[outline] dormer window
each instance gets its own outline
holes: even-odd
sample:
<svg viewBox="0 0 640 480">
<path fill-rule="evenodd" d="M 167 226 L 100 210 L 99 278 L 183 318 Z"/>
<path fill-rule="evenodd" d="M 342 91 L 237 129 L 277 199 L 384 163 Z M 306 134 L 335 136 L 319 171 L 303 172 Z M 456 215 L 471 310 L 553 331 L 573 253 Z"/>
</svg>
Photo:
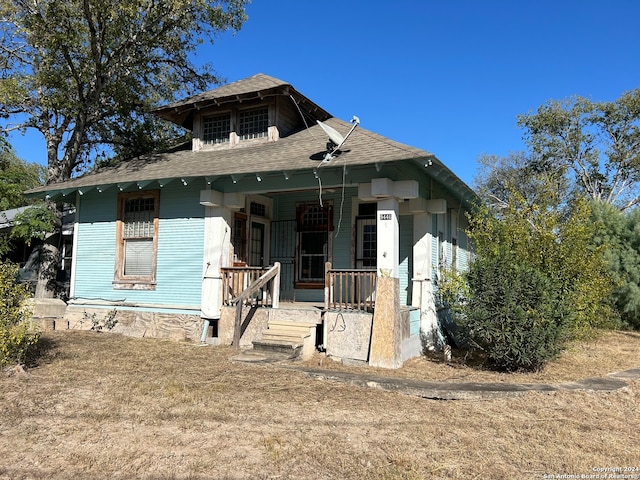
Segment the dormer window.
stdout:
<svg viewBox="0 0 640 480">
<path fill-rule="evenodd" d="M 240 111 L 239 116 L 239 132 L 238 132 L 240 140 L 245 140 L 259 138 L 263 138 L 268 136 L 268 107 L 261 107 L 248 110 Z"/>
<path fill-rule="evenodd" d="M 230 139 L 231 125 L 231 113 L 221 114 L 222 115 L 207 116 L 203 118 L 203 143 L 209 145 L 214 145 L 226 143 L 229 143 Z"/>
<path fill-rule="evenodd" d="M 230 108 L 223 111 L 204 113 L 196 120 L 195 135 L 193 147 L 196 151 L 202 149 L 235 147 L 244 144 L 250 145 L 256 141 L 276 141 L 278 137 L 278 129 L 269 118 L 274 116 L 273 105 L 258 105 L 244 106 L 244 108 Z"/>
</svg>

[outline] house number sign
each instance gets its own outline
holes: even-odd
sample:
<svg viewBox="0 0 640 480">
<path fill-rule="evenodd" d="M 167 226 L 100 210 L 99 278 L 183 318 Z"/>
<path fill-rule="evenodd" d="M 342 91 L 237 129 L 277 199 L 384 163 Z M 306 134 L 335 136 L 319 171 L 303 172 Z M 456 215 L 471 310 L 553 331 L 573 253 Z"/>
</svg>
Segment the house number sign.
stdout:
<svg viewBox="0 0 640 480">
<path fill-rule="evenodd" d="M 381 221 L 386 220 L 392 220 L 392 214 L 388 213 L 381 213 L 380 215 L 380 219 Z"/>
</svg>

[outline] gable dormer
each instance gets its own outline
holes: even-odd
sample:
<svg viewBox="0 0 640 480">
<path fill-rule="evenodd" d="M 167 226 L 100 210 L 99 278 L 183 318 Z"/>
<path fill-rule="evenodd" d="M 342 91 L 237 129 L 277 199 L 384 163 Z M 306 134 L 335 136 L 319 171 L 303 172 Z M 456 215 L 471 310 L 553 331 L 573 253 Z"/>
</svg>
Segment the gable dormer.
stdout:
<svg viewBox="0 0 640 480">
<path fill-rule="evenodd" d="M 193 151 L 232 148 L 276 141 L 298 131 L 317 120 L 325 120 L 332 116 L 323 109 L 295 90 L 290 84 L 263 74 L 258 74 L 253 76 L 157 109 L 152 113 L 193 131 Z"/>
</svg>

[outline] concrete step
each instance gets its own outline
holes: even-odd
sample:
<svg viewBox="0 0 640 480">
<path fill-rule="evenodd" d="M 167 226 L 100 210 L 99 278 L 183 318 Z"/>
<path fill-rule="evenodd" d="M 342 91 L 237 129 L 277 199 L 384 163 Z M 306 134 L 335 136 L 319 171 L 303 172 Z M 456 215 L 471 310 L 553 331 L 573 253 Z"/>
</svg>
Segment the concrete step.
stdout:
<svg viewBox="0 0 640 480">
<path fill-rule="evenodd" d="M 266 351 L 272 352 L 291 353 L 297 357 L 301 352 L 304 356 L 308 356 L 315 347 L 315 334 L 316 324 L 309 322 L 296 322 L 281 320 L 269 320 L 268 327 L 263 333 L 261 339 L 252 342 L 254 350 L 265 352 Z"/>
<path fill-rule="evenodd" d="M 290 333 L 286 332 L 282 332 L 266 330 L 263 334 L 261 340 L 278 341 L 286 341 L 295 342 L 301 344 L 304 342 L 304 338 L 309 335 L 304 336 Z"/>
<path fill-rule="evenodd" d="M 310 309 L 296 308 L 279 308 L 272 311 L 272 321 L 280 321 L 298 323 L 307 323 L 320 324 L 322 321 L 322 310 L 309 308 Z"/>
<path fill-rule="evenodd" d="M 291 358 L 297 357 L 303 346 L 302 342 L 283 340 L 275 340 L 264 339 L 252 341 L 254 350 L 261 352 L 272 352 L 286 354 L 290 355 Z"/>
<path fill-rule="evenodd" d="M 287 329 L 293 331 L 309 331 L 310 327 L 314 327 L 318 324 L 310 322 L 287 321 L 283 320 L 269 320 L 268 325 L 268 329 Z"/>
</svg>

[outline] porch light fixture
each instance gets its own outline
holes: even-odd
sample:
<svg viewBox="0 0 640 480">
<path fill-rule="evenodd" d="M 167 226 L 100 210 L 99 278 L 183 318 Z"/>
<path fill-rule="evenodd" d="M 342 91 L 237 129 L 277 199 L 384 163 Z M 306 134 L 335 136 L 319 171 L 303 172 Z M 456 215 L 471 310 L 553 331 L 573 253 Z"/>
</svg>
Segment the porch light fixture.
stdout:
<svg viewBox="0 0 640 480">
<path fill-rule="evenodd" d="M 238 182 L 238 177 L 234 176 L 236 175 L 231 175 L 232 182 L 235 184 Z"/>
<path fill-rule="evenodd" d="M 284 172 L 283 173 L 285 180 L 289 180 L 290 179 L 290 175 L 288 171 L 287 173 L 286 171 Z"/>
<path fill-rule="evenodd" d="M 262 179 L 260 175 L 261 174 L 256 173 L 256 180 L 259 182 L 263 181 L 262 180 Z"/>
</svg>

